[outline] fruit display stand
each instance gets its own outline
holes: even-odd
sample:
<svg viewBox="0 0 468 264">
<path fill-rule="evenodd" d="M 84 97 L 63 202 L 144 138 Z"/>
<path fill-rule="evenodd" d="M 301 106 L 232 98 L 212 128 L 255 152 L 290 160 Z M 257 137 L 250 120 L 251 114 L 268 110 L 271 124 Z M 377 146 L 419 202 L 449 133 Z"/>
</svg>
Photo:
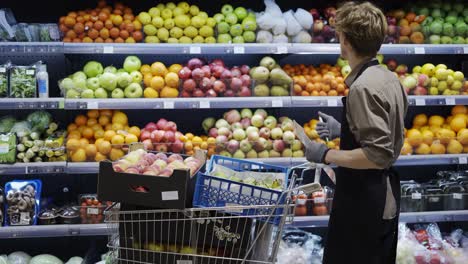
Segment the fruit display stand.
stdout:
<svg viewBox="0 0 468 264">
<path fill-rule="evenodd" d="M 342 104 L 339 96 L 273 96 L 178 98 L 64 98 L 58 83 L 69 75 L 81 70 L 90 61 L 96 61 L 108 66 L 121 67 L 127 56 L 136 56 L 145 64 L 151 65 L 156 62 L 162 62 L 168 69 L 171 64 L 185 65 L 192 58 L 202 58 L 208 62 L 221 58 L 228 67 L 247 65 L 251 67 L 258 66 L 264 56 L 271 56 L 282 68 L 286 65 L 313 65 L 318 68 L 320 64 L 335 65 L 340 53 L 339 43 L 226 43 L 206 44 L 136 43 L 132 44 L 118 43 L 73 43 L 61 42 L 0 42 L 0 64 L 9 60 L 18 65 L 29 65 L 42 59 L 47 65 L 49 76 L 49 98 L 0 98 L 0 115 L 26 116 L 34 110 L 46 110 L 51 113 L 62 129 L 75 122 L 75 118 L 81 114 L 86 115 L 88 110 L 121 110 L 127 115 L 129 124 L 142 128 L 147 124 L 165 118 L 176 123 L 180 131 L 197 135 L 203 134 L 203 119 L 210 117 L 221 118 L 224 113 L 232 109 L 266 109 L 270 115 L 277 117 L 286 116 L 303 124 L 316 117 L 319 110 L 339 118 L 342 110 Z M 0 164 L 0 187 L 11 180 L 40 178 L 43 182 L 43 195 L 62 202 L 73 200 L 81 193 L 96 193 L 99 163 L 93 160 L 75 163 L 71 160 L 56 162 Z M 63 259 L 72 254 L 85 254 L 93 240 L 97 240 L 98 253 L 106 252 L 107 225 L 103 224 L 79 224 L 75 225 L 46 225 L 7 227 L 0 227 L 0 248 L 6 248 L 9 253 L 17 249 L 31 250 L 37 247 L 39 237 L 50 242 L 54 239 L 71 246 L 67 248 L 57 246 L 56 254 L 63 254 Z M 428 63 L 446 65 L 451 69 L 461 71 L 467 75 L 468 45 L 461 44 L 384 44 L 380 50 L 385 62 L 394 59 L 410 68 Z M 468 154 L 464 151 L 458 154 L 402 155 L 396 162 L 395 166 L 404 180 L 428 181 L 437 177 L 436 172 L 444 170 L 464 170 L 468 161 Z M 406 119 L 406 128 L 411 129 L 416 115 L 425 114 L 428 118 L 434 115 L 449 116 L 454 105 L 468 105 L 468 95 L 439 95 L 409 95 L 410 105 Z M 35 3 L 27 10 L 18 6 L 21 1 L 7 1 L 6 6 L 13 9 L 19 19 L 30 22 L 55 22 L 68 11 L 95 7 L 95 1 L 60 5 L 59 12 L 47 10 L 40 14 L 30 12 L 43 9 Z M 447 210 L 440 211 L 403 212 L 400 221 L 411 223 L 442 222 L 453 225 L 466 225 L 468 221 L 467 210 Z M 292 226 L 310 229 L 320 229 L 327 226 L 328 216 L 307 216 L 295 217 Z M 278 157 L 262 158 L 258 157 L 251 161 L 287 167 L 305 163 L 304 157 Z M 197 4 L 211 16 L 220 11 L 225 0 L 211 7 L 206 1 L 190 1 Z M 286 12 L 287 8 L 314 8 L 299 1 L 276 1 Z M 150 11 L 150 3 L 131 3 L 135 17 L 141 11 Z M 244 7 L 259 11 L 264 10 L 263 1 L 253 1 Z M 233 6 L 241 6 L 244 2 L 234 1 Z M 393 2 L 382 1 L 389 7 Z M 329 3 L 316 3 L 325 7 Z"/>
</svg>

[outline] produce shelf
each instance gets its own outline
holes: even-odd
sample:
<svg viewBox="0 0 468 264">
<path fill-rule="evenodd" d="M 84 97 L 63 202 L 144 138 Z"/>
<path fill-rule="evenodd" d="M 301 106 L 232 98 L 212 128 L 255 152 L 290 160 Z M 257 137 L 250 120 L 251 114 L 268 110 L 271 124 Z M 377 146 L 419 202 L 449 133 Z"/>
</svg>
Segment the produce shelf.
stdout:
<svg viewBox="0 0 468 264">
<path fill-rule="evenodd" d="M 65 99 L 65 109 L 148 109 L 194 109 L 227 108 L 270 108 L 291 107 L 291 97 L 231 97 L 229 98 L 174 98 L 170 99 L 166 98 L 159 98 L 155 99 L 141 98 L 129 99 L 131 98 L 119 99 Z"/>
<path fill-rule="evenodd" d="M 64 102 L 65 102 L 64 98 L 0 98 L 0 110 L 19 109 L 64 109 Z"/>
<path fill-rule="evenodd" d="M 67 170 L 66 170 L 68 174 L 93 174 L 98 173 L 99 169 L 99 163 L 97 162 L 76 162 L 78 163 L 69 162 L 67 165 Z"/>
<path fill-rule="evenodd" d="M 241 44 L 149 44 L 142 43 L 130 44 L 82 43 L 44 42 L 5 42 L 0 44 L 0 52 L 17 53 L 54 53 L 77 54 L 325 54 L 340 55 L 340 49 L 338 44 L 281 44 L 263 43 Z M 418 45 L 412 44 L 384 44 L 379 53 L 386 54 L 400 55 L 423 54 L 468 54 L 468 45 L 464 44 L 437 45 L 425 44 Z"/>
<path fill-rule="evenodd" d="M 26 163 L 4 164 L 0 164 L 0 175 L 8 175 L 29 174 L 48 174 L 65 173 L 67 166 L 67 162 L 39 162 L 37 163 Z"/>
<path fill-rule="evenodd" d="M 422 212 L 406 212 L 400 214 L 400 222 L 407 223 L 416 223 L 439 222 L 447 222 L 468 221 L 468 210 L 461 210 L 457 211 L 444 211 Z M 294 221 L 290 225 L 297 227 L 328 227 L 329 216 L 304 216 L 302 217 L 294 217 Z"/>
<path fill-rule="evenodd" d="M 14 227 L 10 226 L 6 227 L 0 227 L 0 239 L 25 238 L 48 237 L 56 237 L 79 236 L 105 236 L 109 234 L 108 224 L 78 224 L 76 225 L 48 225 L 26 226 L 20 226 Z"/>
</svg>

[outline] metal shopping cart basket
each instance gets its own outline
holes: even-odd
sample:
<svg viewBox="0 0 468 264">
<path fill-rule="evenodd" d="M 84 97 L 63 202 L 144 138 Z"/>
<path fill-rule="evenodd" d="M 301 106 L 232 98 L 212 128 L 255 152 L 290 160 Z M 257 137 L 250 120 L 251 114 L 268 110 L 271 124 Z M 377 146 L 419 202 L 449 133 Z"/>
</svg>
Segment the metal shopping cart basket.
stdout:
<svg viewBox="0 0 468 264">
<path fill-rule="evenodd" d="M 113 263 L 201 264 L 275 263 L 283 227 L 288 220 L 292 220 L 293 206 L 289 200 L 290 194 L 299 190 L 309 193 L 319 190 L 321 186 L 316 183 L 295 187 L 296 175 L 292 169 L 288 188 L 281 195 L 276 204 L 268 205 L 233 206 L 202 208 L 193 208 L 181 210 L 133 210 L 134 208 L 123 205 L 116 204 L 106 211 L 106 221 L 111 230 L 110 240 L 108 246 L 112 252 L 111 257 Z M 269 220 L 275 218 L 280 218 L 279 223 L 272 224 Z"/>
</svg>

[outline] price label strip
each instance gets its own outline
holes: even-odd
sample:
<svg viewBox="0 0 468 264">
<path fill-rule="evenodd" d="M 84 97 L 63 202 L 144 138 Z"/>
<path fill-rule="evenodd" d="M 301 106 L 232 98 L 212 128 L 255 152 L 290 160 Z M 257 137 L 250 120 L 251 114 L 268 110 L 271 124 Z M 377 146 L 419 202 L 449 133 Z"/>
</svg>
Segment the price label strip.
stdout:
<svg viewBox="0 0 468 264">
<path fill-rule="evenodd" d="M 272 100 L 272 107 L 278 108 L 283 107 L 283 101 L 281 100 L 275 99 L 277 100 Z"/>
<path fill-rule="evenodd" d="M 201 54 L 201 47 L 197 46 L 193 46 L 195 47 L 190 47 L 190 51 L 189 49 L 190 54 Z"/>
<path fill-rule="evenodd" d="M 423 47 L 415 47 L 414 49 L 414 53 L 417 54 L 425 54 L 425 48 Z"/>
<path fill-rule="evenodd" d="M 415 105 L 418 106 L 425 106 L 426 104 L 426 103 L 425 99 L 415 99 Z"/>
<path fill-rule="evenodd" d="M 200 101 L 199 104 L 199 108 L 204 109 L 209 109 L 210 107 L 210 102 L 208 101 Z"/>
<path fill-rule="evenodd" d="M 245 48 L 242 46 L 234 46 L 233 52 L 235 53 L 233 54 L 244 54 L 245 52 Z"/>
<path fill-rule="evenodd" d="M 468 162 L 468 161 L 467 157 L 459 157 L 458 163 L 461 164 L 467 164 Z"/>
<path fill-rule="evenodd" d="M 103 53 L 106 54 L 113 54 L 114 52 L 114 47 L 112 46 L 104 46 L 103 49 Z"/>
<path fill-rule="evenodd" d="M 448 105 L 455 105 L 456 103 L 455 98 L 446 98 L 445 100 L 445 104 Z"/>
<path fill-rule="evenodd" d="M 165 101 L 164 104 L 164 109 L 174 109 L 174 101 Z"/>
<path fill-rule="evenodd" d="M 99 103 L 97 102 L 88 102 L 87 105 L 87 109 L 99 109 Z"/>
</svg>

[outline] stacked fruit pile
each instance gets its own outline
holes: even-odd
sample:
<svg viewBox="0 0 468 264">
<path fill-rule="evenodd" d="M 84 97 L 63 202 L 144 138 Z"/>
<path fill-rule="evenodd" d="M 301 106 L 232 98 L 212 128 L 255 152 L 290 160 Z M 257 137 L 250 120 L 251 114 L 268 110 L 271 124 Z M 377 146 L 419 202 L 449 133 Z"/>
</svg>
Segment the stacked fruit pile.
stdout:
<svg viewBox="0 0 468 264">
<path fill-rule="evenodd" d="M 330 6 L 320 11 L 314 8 L 309 11 L 312 14 L 314 23 L 313 24 L 313 36 L 312 43 L 334 43 L 339 41 L 336 38 L 334 27 L 335 22 L 336 18 L 336 7 Z"/>
<path fill-rule="evenodd" d="M 220 59 L 216 59 L 207 65 L 202 59 L 194 58 L 189 60 L 185 66 L 179 72 L 179 76 L 182 81 L 181 87 L 182 91 L 181 96 L 184 97 L 236 97 L 234 96 L 244 97 L 251 96 L 251 78 L 249 74 L 250 67 L 246 65 L 239 66 L 241 67 L 235 66 L 231 68 L 226 67 L 224 61 Z"/>
<path fill-rule="evenodd" d="M 178 97 L 179 93 L 178 89 L 179 83 L 179 78 L 178 74 L 182 67 L 180 64 L 173 64 L 168 68 L 161 62 L 155 62 L 150 65 L 146 64 L 141 66 L 140 71 L 143 76 L 143 81 L 145 88 L 143 94 L 145 98 L 171 98 Z"/>
<path fill-rule="evenodd" d="M 156 123 L 152 122 L 148 123 L 141 131 L 140 135 L 140 139 L 143 143 L 146 150 L 155 150 L 161 152 L 169 152 L 178 153 L 182 152 L 183 148 L 183 143 L 181 139 L 183 135 L 180 131 L 177 130 L 177 123 L 161 118 Z"/>
<path fill-rule="evenodd" d="M 267 56 L 262 59 L 259 66 L 253 67 L 250 71 L 250 75 L 252 79 L 254 86 L 254 96 L 288 96 L 293 84 L 293 80 L 285 71 L 281 69 L 280 65 L 272 58 Z"/>
<path fill-rule="evenodd" d="M 172 2 L 165 4 L 161 3 L 151 9 L 147 12 L 142 12 L 137 16 L 138 20 L 143 26 L 143 30 L 146 36 L 145 43 L 158 43 L 162 42 L 173 43 L 215 43 L 214 32 L 214 28 L 216 25 L 216 19 L 207 16 L 208 14 L 199 10 L 198 6 L 194 5 L 190 5 L 186 2 L 181 2 L 177 5 Z"/>
<path fill-rule="evenodd" d="M 217 28 L 216 26 L 218 36 L 217 39 L 218 43 L 248 43 L 255 42 L 256 38 L 256 34 L 255 33 L 257 26 L 255 14 L 253 12 L 249 12 L 243 7 L 238 7 L 234 9 L 231 5 L 227 4 L 222 7 L 221 13 L 215 14 L 214 18 L 217 23 Z"/>
<path fill-rule="evenodd" d="M 59 27 L 64 36 L 63 42 L 74 42 L 119 43 L 133 43 L 142 41 L 143 37 L 141 30 L 142 26 L 140 22 L 135 19 L 132 9 L 119 3 L 115 4 L 113 8 L 105 3 L 107 1 L 100 1 L 98 5 L 95 9 L 82 10 L 75 12 L 69 12 L 67 16 L 60 17 L 59 23 Z"/>
<path fill-rule="evenodd" d="M 447 68 L 446 64 L 441 64 L 435 65 L 431 63 L 427 63 L 421 66 L 415 66 L 412 70 L 411 74 L 408 73 L 408 67 L 405 65 L 399 65 L 395 68 L 397 64 L 396 60 L 390 59 L 387 63 L 389 69 L 394 70 L 399 77 L 402 84 L 408 94 L 413 95 L 428 95 L 426 94 L 435 95 L 455 95 L 466 94 L 468 91 L 468 83 L 465 79 L 464 74 L 460 71 L 456 71 Z"/>
<path fill-rule="evenodd" d="M 320 120 L 315 119 L 311 119 L 311 120 L 303 125 L 305 133 L 310 139 L 327 145 L 328 148 L 335 149 L 339 149 L 340 142 L 340 138 L 330 139 L 327 141 L 321 140 L 316 130 L 316 126 L 319 121 Z"/>
<path fill-rule="evenodd" d="M 196 150 L 206 150 L 207 152 L 207 157 L 211 157 L 212 155 L 216 154 L 216 138 L 214 137 L 204 135 L 198 136 L 196 136 L 191 133 L 186 133 L 185 135 L 181 137 L 181 141 L 184 142 L 184 146 L 185 154 L 189 155 L 193 155 Z"/>
<path fill-rule="evenodd" d="M 311 65 L 307 66 L 303 64 L 292 66 L 288 64 L 283 67 L 284 71 L 291 76 L 294 82 L 293 95 L 298 96 L 345 96 L 348 94 L 349 90 L 344 81 L 345 77 L 350 71 L 350 67 L 340 58 L 338 61 L 337 65 L 333 66 L 328 64 L 321 64 L 318 68 Z"/>
<path fill-rule="evenodd" d="M 128 56 L 123 63 L 123 68 L 118 69 L 113 66 L 103 67 L 101 63 L 94 61 L 90 61 L 84 66 L 83 71 L 79 71 L 65 78 L 59 82 L 59 87 L 66 98 L 137 98 L 142 97 L 143 91 L 141 84 L 143 76 L 140 72 L 141 62 L 136 56 Z"/>
<path fill-rule="evenodd" d="M 263 109 L 258 109 L 253 112 L 249 109 L 244 109 L 240 112 L 236 110 L 231 110 L 225 113 L 222 119 L 217 120 L 212 117 L 205 119 L 202 125 L 205 131 L 210 137 L 215 138 L 216 149 L 216 153 L 225 156 L 237 158 L 258 158 L 281 157 L 303 157 L 302 144 L 296 137 L 294 133 L 294 128 L 292 120 L 286 117 L 282 117 L 278 119 L 270 115 Z"/>
<path fill-rule="evenodd" d="M 413 43 L 416 44 L 421 44 L 425 42 L 425 38 L 422 32 L 422 23 L 425 23 L 426 16 L 422 15 L 418 15 L 414 12 L 410 12 L 406 13 L 404 10 L 399 9 L 391 11 L 387 14 L 387 19 L 389 23 L 388 34 L 393 34 L 393 36 L 399 35 L 398 43 L 403 44 Z"/>
<path fill-rule="evenodd" d="M 446 118 L 439 115 L 435 115 L 428 117 L 424 114 L 418 114 L 413 120 L 413 127 L 406 132 L 406 138 L 403 147 L 401 151 L 401 155 L 420 154 L 453 154 L 468 153 L 468 131 L 467 127 L 468 113 L 466 106 L 456 106 L 452 108 L 451 115 Z"/>
<path fill-rule="evenodd" d="M 67 127 L 68 135 L 66 146 L 69 159 L 74 162 L 113 160 L 119 159 L 125 154 L 123 150 L 124 145 L 133 143 L 139 141 L 140 129 L 135 126 L 130 127 L 128 123 L 128 119 L 125 113 L 119 111 L 105 110 L 89 110 L 86 115 L 79 115 L 75 118 L 74 122 Z"/>
</svg>

